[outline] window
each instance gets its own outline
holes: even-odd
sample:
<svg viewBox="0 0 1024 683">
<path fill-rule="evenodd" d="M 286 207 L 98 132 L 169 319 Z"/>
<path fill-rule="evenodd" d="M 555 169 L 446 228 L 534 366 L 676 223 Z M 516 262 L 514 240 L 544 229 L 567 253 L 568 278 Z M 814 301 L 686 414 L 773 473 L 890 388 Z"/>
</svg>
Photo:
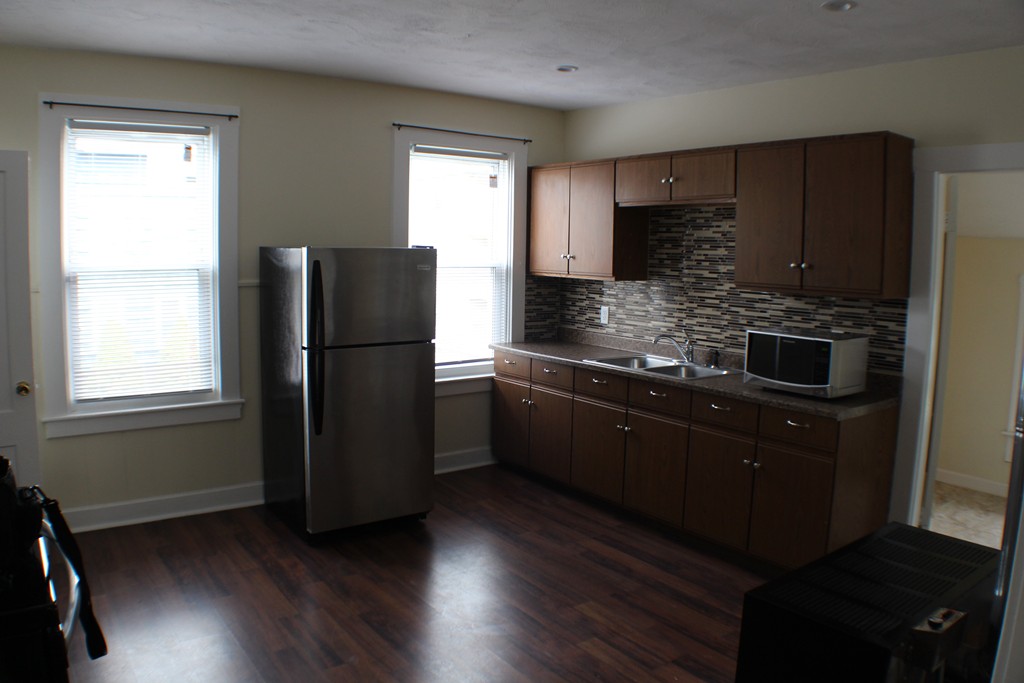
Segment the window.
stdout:
<svg viewBox="0 0 1024 683">
<path fill-rule="evenodd" d="M 438 251 L 436 357 L 438 378 L 483 372 L 489 365 L 494 352 L 487 345 L 522 337 L 522 310 L 523 246 L 516 250 L 517 240 L 523 242 L 525 205 L 524 188 L 526 147 L 522 142 L 439 132 L 403 127 L 396 134 L 396 243 L 402 246 L 430 245 Z"/>
<path fill-rule="evenodd" d="M 224 115 L 157 112 L 172 107 L 135 105 L 131 108 L 44 104 L 40 140 L 44 167 L 41 186 L 48 194 L 43 213 L 43 233 L 53 237 L 41 258 L 43 269 L 45 418 L 48 437 L 238 417 L 236 213 L 237 120 Z"/>
</svg>

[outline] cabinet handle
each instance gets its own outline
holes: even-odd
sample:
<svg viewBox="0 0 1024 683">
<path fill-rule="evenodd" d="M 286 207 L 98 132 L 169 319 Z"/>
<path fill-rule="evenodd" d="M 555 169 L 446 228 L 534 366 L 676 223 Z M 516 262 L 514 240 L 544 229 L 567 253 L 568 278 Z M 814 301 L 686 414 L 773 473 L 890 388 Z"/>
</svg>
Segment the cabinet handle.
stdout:
<svg viewBox="0 0 1024 683">
<path fill-rule="evenodd" d="M 669 182 L 669 179 L 667 178 L 663 178 L 659 181 L 663 184 L 665 184 Z"/>
<path fill-rule="evenodd" d="M 666 397 L 668 395 L 665 393 L 658 393 L 652 390 L 649 390 L 649 395 L 653 397 L 662 398 Z"/>
<path fill-rule="evenodd" d="M 673 184 L 675 180 L 675 178 L 671 176 L 668 179 L 668 183 L 671 184 Z"/>
<path fill-rule="evenodd" d="M 543 373 L 556 375 L 559 372 L 556 370 L 552 370 L 547 368 L 543 368 Z"/>
<path fill-rule="evenodd" d="M 560 259 L 564 260 L 567 259 L 568 259 L 568 255 L 564 253 L 560 254 Z"/>
<path fill-rule="evenodd" d="M 756 470 L 761 468 L 762 467 L 762 463 L 758 462 L 753 462 L 752 465 L 752 467 Z"/>
<path fill-rule="evenodd" d="M 576 259 L 576 255 L 572 254 L 568 254 L 567 257 L 567 258 L 571 260 L 575 260 Z"/>
<path fill-rule="evenodd" d="M 805 429 L 809 429 L 811 424 L 803 424 L 795 422 L 791 420 L 787 419 L 786 422 L 787 425 L 794 428 Z"/>
<path fill-rule="evenodd" d="M 742 462 L 742 464 L 747 465 L 752 465 L 753 463 L 753 461 L 749 459 L 743 459 Z"/>
<path fill-rule="evenodd" d="M 515 360 L 510 360 L 506 358 L 503 362 L 507 365 L 513 365 L 513 366 L 517 364 Z"/>
<path fill-rule="evenodd" d="M 619 424 L 615 425 L 616 430 L 617 429 L 625 432 L 629 432 L 632 431 L 630 427 L 623 425 L 618 425 Z"/>
<path fill-rule="evenodd" d="M 732 408 L 728 406 L 721 406 L 711 402 L 710 407 L 714 410 L 726 412 L 731 412 Z"/>
<path fill-rule="evenodd" d="M 795 269 L 800 268 L 802 264 L 796 262 L 792 262 L 788 264 L 790 269 Z"/>
<path fill-rule="evenodd" d="M 800 269 L 802 270 L 806 270 L 811 269 L 811 265 L 805 262 L 804 262 L 800 264 Z"/>
<path fill-rule="evenodd" d="M 603 380 L 596 378 L 592 378 L 592 382 L 595 384 L 602 385 L 606 385 L 608 384 L 607 380 Z"/>
</svg>

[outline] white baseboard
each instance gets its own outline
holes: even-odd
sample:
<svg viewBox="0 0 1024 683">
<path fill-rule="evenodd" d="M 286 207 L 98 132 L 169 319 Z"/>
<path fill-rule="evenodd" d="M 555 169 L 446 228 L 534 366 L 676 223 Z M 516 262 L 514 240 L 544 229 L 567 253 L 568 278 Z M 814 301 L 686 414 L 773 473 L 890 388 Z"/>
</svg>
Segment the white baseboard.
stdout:
<svg viewBox="0 0 1024 683">
<path fill-rule="evenodd" d="M 115 527 L 263 504 L 263 482 L 259 481 L 229 487 L 210 489 L 157 497 L 138 499 L 103 505 L 85 506 L 63 510 L 64 515 L 73 532 L 80 532 Z"/>
<path fill-rule="evenodd" d="M 86 506 L 64 509 L 63 513 L 73 532 L 82 532 L 148 522 L 263 504 L 263 485 L 262 481 L 228 487 L 203 490 L 171 495 L 125 501 L 110 504 Z M 439 454 L 435 456 L 435 474 L 439 474 L 489 465 L 496 462 L 488 448 L 480 448 Z"/>
<path fill-rule="evenodd" d="M 488 447 L 479 449 L 470 449 L 440 454 L 436 454 L 434 472 L 438 474 L 479 467 L 497 463 Z"/>
<path fill-rule="evenodd" d="M 936 480 L 945 483 L 1005 498 L 1008 494 L 1008 483 L 995 481 L 947 470 L 939 469 L 936 473 Z"/>
</svg>

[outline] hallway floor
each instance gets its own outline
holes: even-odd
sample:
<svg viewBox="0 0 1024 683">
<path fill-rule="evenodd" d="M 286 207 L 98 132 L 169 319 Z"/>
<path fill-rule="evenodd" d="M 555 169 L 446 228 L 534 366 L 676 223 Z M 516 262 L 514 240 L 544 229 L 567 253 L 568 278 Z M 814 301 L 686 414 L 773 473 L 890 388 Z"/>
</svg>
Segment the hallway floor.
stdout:
<svg viewBox="0 0 1024 683">
<path fill-rule="evenodd" d="M 994 548 L 1000 548 L 1002 543 L 1002 533 L 1006 504 L 1006 498 L 993 495 L 941 482 L 936 482 L 932 518 L 929 527 L 932 531 Z"/>
</svg>

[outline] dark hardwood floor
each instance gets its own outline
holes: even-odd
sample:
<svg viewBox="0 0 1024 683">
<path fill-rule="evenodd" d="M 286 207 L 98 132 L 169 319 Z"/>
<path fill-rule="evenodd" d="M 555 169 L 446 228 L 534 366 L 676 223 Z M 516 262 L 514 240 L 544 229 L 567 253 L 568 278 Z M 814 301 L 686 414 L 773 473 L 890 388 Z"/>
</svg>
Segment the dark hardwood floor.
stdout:
<svg viewBox="0 0 1024 683">
<path fill-rule="evenodd" d="M 742 596 L 765 579 L 627 517 L 502 468 L 488 467 L 437 476 L 436 505 L 426 521 L 402 521 L 339 534 L 315 546 L 308 545 L 262 507 L 258 507 L 78 534 L 110 654 L 95 661 L 88 660 L 80 631 L 70 647 L 71 681 L 137 682 L 332 681 L 733 681 L 738 644 Z"/>
</svg>

